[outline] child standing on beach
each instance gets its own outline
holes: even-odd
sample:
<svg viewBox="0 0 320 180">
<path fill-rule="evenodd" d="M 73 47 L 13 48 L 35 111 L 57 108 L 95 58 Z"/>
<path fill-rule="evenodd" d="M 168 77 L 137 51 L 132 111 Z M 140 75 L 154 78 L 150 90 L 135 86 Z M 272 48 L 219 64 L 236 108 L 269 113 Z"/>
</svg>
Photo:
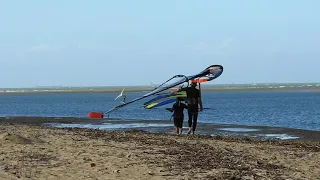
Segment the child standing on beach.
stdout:
<svg viewBox="0 0 320 180">
<path fill-rule="evenodd" d="M 176 133 L 178 134 L 182 134 L 182 129 L 184 117 L 184 112 L 183 114 L 184 109 L 188 109 L 188 106 L 186 104 L 182 103 L 180 98 L 178 96 L 176 100 L 177 101 L 173 104 L 172 108 L 165 108 L 171 112 L 174 112 L 173 116 L 174 120 L 174 124 L 176 128 Z"/>
</svg>

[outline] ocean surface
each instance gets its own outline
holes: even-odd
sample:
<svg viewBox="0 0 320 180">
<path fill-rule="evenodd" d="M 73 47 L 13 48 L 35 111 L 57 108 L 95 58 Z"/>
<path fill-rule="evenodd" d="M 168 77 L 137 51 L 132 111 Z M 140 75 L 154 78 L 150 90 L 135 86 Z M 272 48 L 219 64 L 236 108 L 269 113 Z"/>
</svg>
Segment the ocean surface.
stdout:
<svg viewBox="0 0 320 180">
<path fill-rule="evenodd" d="M 199 114 L 198 122 L 213 124 L 233 124 L 242 125 L 265 126 L 281 127 L 320 131 L 320 92 L 302 91 L 270 91 L 266 90 L 252 91 L 248 90 L 244 91 L 235 91 L 226 92 L 218 91 L 206 91 L 202 92 L 203 104 L 206 109 Z M 88 112 L 96 111 L 101 112 L 105 112 L 117 105 L 121 102 L 113 99 L 120 93 L 99 93 L 95 92 L 81 93 L 61 93 L 22 93 L 18 94 L 4 93 L 0 94 L 0 117 L 15 116 L 71 117 L 87 117 Z M 115 118 L 135 120 L 169 120 L 171 116 L 170 112 L 163 108 L 170 107 L 171 105 L 164 106 L 157 109 L 145 109 L 140 106 L 151 98 L 146 98 L 122 108 L 111 114 L 109 118 Z M 127 101 L 143 95 L 145 92 L 127 92 Z M 187 112 L 185 112 L 185 127 L 187 123 Z"/>
</svg>

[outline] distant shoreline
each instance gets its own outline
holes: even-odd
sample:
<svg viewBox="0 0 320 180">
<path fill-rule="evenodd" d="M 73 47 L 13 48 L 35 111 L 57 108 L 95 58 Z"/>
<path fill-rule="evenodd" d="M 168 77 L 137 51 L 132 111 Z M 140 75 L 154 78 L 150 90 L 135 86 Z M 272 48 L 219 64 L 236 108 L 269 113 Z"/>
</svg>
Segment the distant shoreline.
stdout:
<svg viewBox="0 0 320 180">
<path fill-rule="evenodd" d="M 34 94 L 41 93 L 110 93 L 121 92 L 123 88 L 113 88 L 107 89 L 109 88 L 102 89 L 104 88 L 94 89 L 45 89 L 27 89 L 23 90 L 18 88 L 14 90 L 1 91 L 0 89 L 0 94 L 25 94 L 30 93 Z M 320 87 L 276 87 L 272 88 L 266 87 L 201 87 L 202 92 L 210 91 L 217 92 L 238 91 L 305 91 L 320 92 Z M 152 88 L 131 88 L 129 87 L 125 89 L 125 92 L 149 92 L 153 90 Z"/>
</svg>

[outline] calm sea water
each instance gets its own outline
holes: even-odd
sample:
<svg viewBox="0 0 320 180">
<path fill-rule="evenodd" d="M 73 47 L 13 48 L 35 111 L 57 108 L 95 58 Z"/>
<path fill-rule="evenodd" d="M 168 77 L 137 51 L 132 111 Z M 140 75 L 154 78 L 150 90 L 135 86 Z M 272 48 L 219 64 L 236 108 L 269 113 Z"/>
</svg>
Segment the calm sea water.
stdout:
<svg viewBox="0 0 320 180">
<path fill-rule="evenodd" d="M 232 92 L 202 92 L 204 108 L 212 108 L 203 111 L 199 116 L 199 122 L 229 124 L 270 126 L 294 128 L 320 131 L 320 92 L 288 92 L 283 91 L 279 92 L 273 91 L 234 91 Z M 119 93 L 41 93 L 37 94 L 0 94 L 0 116 L 31 116 L 72 117 L 87 117 L 87 112 L 94 111 L 105 112 L 121 102 L 113 100 Z M 170 119 L 171 113 L 163 109 L 170 106 L 164 106 L 158 109 L 147 110 L 139 106 L 151 98 L 146 98 L 123 108 L 111 114 L 110 117 L 129 119 L 154 120 L 163 120 Z M 145 93 L 127 93 L 127 100 L 135 98 Z"/>
</svg>

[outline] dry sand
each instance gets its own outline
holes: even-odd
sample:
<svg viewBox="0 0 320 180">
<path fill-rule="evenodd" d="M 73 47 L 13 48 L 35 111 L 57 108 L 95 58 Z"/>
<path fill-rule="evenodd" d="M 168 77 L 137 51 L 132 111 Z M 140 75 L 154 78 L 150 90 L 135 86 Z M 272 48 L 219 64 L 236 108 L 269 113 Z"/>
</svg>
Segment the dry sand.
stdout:
<svg viewBox="0 0 320 180">
<path fill-rule="evenodd" d="M 78 179 L 146 179 L 150 180 L 165 179 L 294 179 L 320 179 L 320 142 L 305 142 L 294 140 L 267 140 L 231 137 L 189 136 L 181 136 L 165 134 L 156 134 L 139 131 L 114 132 L 85 129 L 61 129 L 44 127 L 37 125 L 0 123 L 0 179 L 8 180 L 13 179 Z"/>
</svg>

